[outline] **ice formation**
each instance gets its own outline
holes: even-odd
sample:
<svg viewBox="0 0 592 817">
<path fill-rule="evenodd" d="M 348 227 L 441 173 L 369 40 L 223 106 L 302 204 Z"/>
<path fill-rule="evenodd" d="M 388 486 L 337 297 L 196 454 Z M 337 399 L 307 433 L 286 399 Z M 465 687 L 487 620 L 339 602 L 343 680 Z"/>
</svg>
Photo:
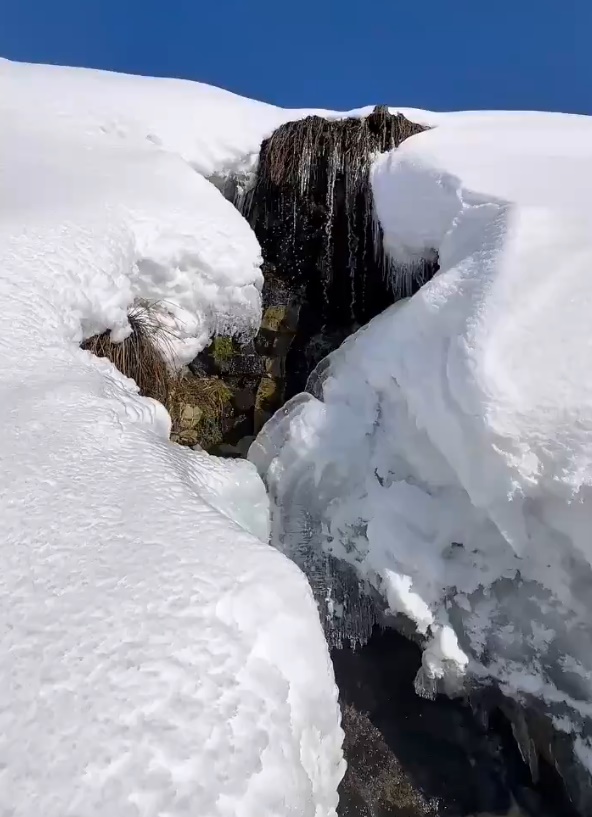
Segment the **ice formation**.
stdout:
<svg viewBox="0 0 592 817">
<path fill-rule="evenodd" d="M 298 280 L 314 277 L 325 302 L 350 299 L 351 320 L 358 320 L 355 307 L 360 308 L 366 286 L 369 290 L 374 276 L 383 284 L 386 276 L 381 232 L 373 216 L 372 195 L 369 178 L 370 163 L 376 154 L 396 147 L 405 139 L 424 128 L 400 115 L 392 115 L 387 108 L 379 107 L 363 118 L 357 116 L 329 121 L 325 117 L 311 116 L 282 125 L 262 144 L 256 182 L 246 197 L 240 184 L 237 204 L 255 229 L 264 249 L 266 259 Z M 338 279 L 349 279 L 346 292 L 335 291 L 332 287 Z M 384 309 L 384 285 L 380 292 Z"/>
<path fill-rule="evenodd" d="M 262 432 L 249 453 L 269 485 L 274 536 L 283 531 L 282 550 L 292 554 L 302 541 L 302 508 L 308 509 L 305 538 L 313 543 L 308 559 L 319 549 L 354 566 L 357 576 L 378 591 L 390 611 L 411 618 L 424 640 L 423 666 L 416 685 L 426 695 L 442 687 L 454 692 L 469 678 L 495 681 L 509 696 L 542 702 L 557 728 L 577 734 L 576 756 L 588 764 L 592 707 L 592 544 L 592 413 L 590 324 L 592 247 L 592 119 L 550 114 L 486 114 L 433 115 L 434 128 L 410 139 L 377 160 L 371 173 L 376 209 L 392 259 L 409 266 L 437 251 L 441 271 L 412 298 L 396 304 L 351 338 L 312 374 L 308 394 L 297 396 Z"/>
<path fill-rule="evenodd" d="M 261 279 L 259 246 L 245 220 L 203 176 L 248 153 L 281 112 L 205 86 L 39 66 L 24 66 L 1 61 L 0 66 L 0 284 L 3 312 L 0 330 L 2 570 L 0 574 L 0 814 L 21 817 L 143 817 L 195 815 L 202 817 L 334 817 L 343 765 L 338 707 L 332 669 L 310 589 L 300 570 L 267 544 L 268 510 L 264 488 L 251 464 L 224 461 L 169 443 L 170 419 L 161 404 L 138 396 L 136 386 L 107 363 L 78 348 L 83 337 L 108 328 L 120 338 L 128 331 L 126 312 L 136 297 L 156 300 L 177 334 L 176 357 L 188 360 L 217 327 L 248 332 L 258 323 Z"/>
</svg>

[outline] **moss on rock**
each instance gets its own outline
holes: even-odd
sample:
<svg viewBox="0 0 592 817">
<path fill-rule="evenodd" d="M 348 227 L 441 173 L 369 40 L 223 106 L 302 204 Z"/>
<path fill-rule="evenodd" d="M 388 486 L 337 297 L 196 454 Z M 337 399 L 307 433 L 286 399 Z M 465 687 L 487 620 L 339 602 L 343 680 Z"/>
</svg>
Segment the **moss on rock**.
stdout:
<svg viewBox="0 0 592 817">
<path fill-rule="evenodd" d="M 177 379 L 172 388 L 168 406 L 172 421 L 171 439 L 181 444 L 188 445 L 198 444 L 206 450 L 220 443 L 224 435 L 226 420 L 235 413 L 232 406 L 233 390 L 218 377 L 197 377 L 186 375 Z"/>
<path fill-rule="evenodd" d="M 284 305 L 269 306 L 263 313 L 260 329 L 275 333 L 286 327 L 288 317 L 289 307 Z"/>
<path fill-rule="evenodd" d="M 226 363 L 232 358 L 235 353 L 234 342 L 232 338 L 227 336 L 218 336 L 213 339 L 211 355 L 219 368 L 223 368 Z"/>
<path fill-rule="evenodd" d="M 272 415 L 282 402 L 284 393 L 283 382 L 274 377 L 266 376 L 261 379 L 257 392 L 255 400 L 254 421 L 254 433 L 257 434 L 265 423 Z"/>
</svg>

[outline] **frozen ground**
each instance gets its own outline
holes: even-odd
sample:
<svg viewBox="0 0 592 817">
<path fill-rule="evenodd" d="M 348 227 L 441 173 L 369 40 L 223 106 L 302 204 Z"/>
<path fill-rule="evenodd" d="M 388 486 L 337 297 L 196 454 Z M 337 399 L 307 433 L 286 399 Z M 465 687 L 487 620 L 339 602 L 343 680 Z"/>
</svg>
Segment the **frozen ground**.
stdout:
<svg viewBox="0 0 592 817">
<path fill-rule="evenodd" d="M 377 214 L 384 230 L 386 248 L 402 269 L 437 250 L 442 271 L 414 297 L 387 310 L 325 361 L 311 382 L 313 394 L 298 397 L 264 429 L 249 454 L 266 478 L 274 505 L 272 535 L 289 554 L 308 541 L 347 561 L 384 596 L 390 611 L 409 615 L 425 638 L 424 662 L 416 687 L 426 695 L 441 687 L 454 691 L 470 677 L 493 679 L 513 697 L 532 696 L 542 701 L 559 729 L 576 734 L 575 753 L 591 769 L 592 657 L 592 340 L 589 323 L 592 306 L 592 120 L 574 115 L 490 114 L 425 115 L 435 126 L 377 160 L 371 173 Z"/>
<path fill-rule="evenodd" d="M 259 247 L 245 220 L 197 170 L 209 172 L 255 147 L 258 129 L 273 127 L 274 110 L 204 86 L 127 78 L 74 70 L 0 63 L 0 68 L 0 408 L 0 517 L 2 521 L 0 596 L 0 816 L 7 817 L 153 817 L 157 815 L 215 817 L 334 817 L 343 764 L 338 709 L 332 670 L 310 590 L 299 569 L 267 544 L 268 510 L 264 489 L 252 465 L 218 460 L 168 442 L 170 419 L 161 405 L 138 396 L 135 385 L 79 347 L 81 338 L 108 328 L 119 338 L 129 331 L 125 311 L 137 296 L 161 302 L 162 316 L 177 332 L 176 356 L 190 359 L 217 327 L 249 333 L 259 321 L 261 281 Z M 157 108 L 156 122 L 141 118 Z"/>
</svg>

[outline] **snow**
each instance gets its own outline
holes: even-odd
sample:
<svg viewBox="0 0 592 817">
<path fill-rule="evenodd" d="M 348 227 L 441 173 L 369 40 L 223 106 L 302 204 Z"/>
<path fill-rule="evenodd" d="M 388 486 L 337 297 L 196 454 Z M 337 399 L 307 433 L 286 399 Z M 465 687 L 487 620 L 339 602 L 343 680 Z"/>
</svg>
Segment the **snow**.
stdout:
<svg viewBox="0 0 592 817">
<path fill-rule="evenodd" d="M 210 181 L 253 172 L 260 142 L 282 123 L 312 113 L 364 116 L 369 107 L 346 113 L 283 110 L 198 83 L 0 61 L 0 377 L 2 541 L 0 671 L 0 815 L 58 817 L 182 817 L 334 817 L 342 769 L 342 735 L 333 674 L 310 587 L 296 566 L 268 544 L 268 499 L 253 465 L 216 459 L 169 443 L 169 416 L 110 365 L 79 349 L 81 339 L 107 329 L 119 340 L 130 331 L 126 312 L 137 298 L 158 303 L 162 320 L 176 335 L 171 363 L 186 363 L 219 331 L 249 336 L 260 319 L 261 251 L 247 223 Z M 556 726 L 574 737 L 574 756 L 592 769 L 591 513 L 592 401 L 587 320 L 590 310 L 592 126 L 585 116 L 481 112 L 442 114 L 402 108 L 400 112 L 433 128 L 375 161 L 372 183 L 386 248 L 402 270 L 437 250 L 442 272 L 416 296 L 387 310 L 320 365 L 308 394 L 295 397 L 266 427 L 250 451 L 271 492 L 273 543 L 300 563 L 327 565 L 326 552 L 349 564 L 381 594 L 389 610 L 412 618 L 425 641 L 419 692 L 456 691 L 471 678 L 496 681 L 507 694 L 544 701 Z M 332 606 L 353 617 L 338 592 Z"/>
<path fill-rule="evenodd" d="M 26 114 L 37 120 L 50 118 L 61 128 L 91 136 L 110 135 L 129 144 L 137 145 L 146 142 L 178 156 L 204 176 L 243 162 L 249 154 L 258 152 L 262 137 L 270 133 L 286 119 L 286 112 L 274 106 L 254 101 L 202 83 L 174 79 L 133 76 L 96 70 L 16 63 L 0 60 L 0 109 L 8 113 Z"/>
<path fill-rule="evenodd" d="M 319 109 L 285 109 L 239 96 L 228 91 L 194 81 L 120 74 L 98 70 L 18 63 L 0 58 L 0 112 L 6 116 L 28 114 L 35 122 L 49 118 L 64 131 L 81 133 L 87 137 L 109 135 L 134 146 L 147 142 L 181 158 L 204 177 L 248 166 L 258 154 L 261 142 L 283 123 L 314 114 L 331 118 L 368 115 L 373 106 L 367 106 L 344 113 Z"/>
<path fill-rule="evenodd" d="M 457 691 L 470 680 L 492 681 L 518 700 L 538 699 L 564 731 L 578 736 L 574 754 L 589 767 L 592 706 L 592 409 L 590 316 L 592 307 L 592 207 L 592 119 L 555 114 L 424 114 L 432 129 L 407 140 L 396 150 L 377 159 L 371 171 L 376 213 L 383 228 L 386 249 L 403 270 L 437 251 L 441 271 L 411 299 L 394 305 L 333 353 L 310 380 L 310 394 L 299 396 L 260 435 L 248 454 L 267 481 L 272 501 L 272 540 L 283 530 L 282 550 L 291 554 L 302 534 L 298 508 L 311 507 L 312 544 L 352 564 L 360 577 L 380 591 L 390 612 L 406 614 L 424 637 L 423 667 L 416 682 L 419 692 Z"/>
<path fill-rule="evenodd" d="M 10 130 L 2 133 L 2 155 L 12 157 L 3 168 L 3 184 L 12 194 L 5 202 L 4 218 L 12 222 L 11 230 L 16 231 L 23 220 L 28 224 L 33 206 L 37 217 L 47 220 L 47 209 L 63 231 L 73 209 L 77 214 L 77 224 L 71 229 L 84 229 L 96 238 L 86 260 L 88 267 L 86 274 L 93 277 L 93 303 L 83 316 L 83 331 L 88 334 L 109 328 L 124 336 L 127 324 L 126 309 L 135 297 L 159 303 L 179 341 L 174 350 L 181 363 L 190 361 L 208 342 L 215 331 L 249 334 L 256 330 L 260 317 L 260 292 L 262 285 L 260 248 L 248 224 L 207 180 L 192 170 L 180 157 L 156 148 L 149 142 L 126 140 L 109 133 L 90 133 L 55 115 L 40 116 L 34 97 L 27 103 L 5 90 L 0 92 L 3 121 L 10 121 Z M 122 257 L 112 261 L 122 268 L 117 287 L 107 300 L 99 271 L 94 270 L 93 254 L 109 252 L 101 233 L 112 236 L 113 253 Z M 73 233 L 69 238 L 73 259 L 80 256 Z M 34 184 L 38 190 L 31 204 L 31 188 Z M 18 152 L 13 149 L 15 143 L 22 145 Z M 15 91 L 22 86 L 14 81 Z"/>
<path fill-rule="evenodd" d="M 311 591 L 301 571 L 268 544 L 268 504 L 263 486 L 252 465 L 221 460 L 169 443 L 170 416 L 158 402 L 138 396 L 136 386 L 107 363 L 78 348 L 83 337 L 108 328 L 119 339 L 129 332 L 126 311 L 137 297 L 159 302 L 163 320 L 176 330 L 175 362 L 189 360 L 217 328 L 244 334 L 254 330 L 260 317 L 260 249 L 246 222 L 202 174 L 217 172 L 255 148 L 260 135 L 286 113 L 201 85 L 4 62 L 0 62 L 0 417 L 2 424 L 0 498 L 2 570 L 0 574 L 0 814 L 15 817 L 143 817 L 195 815 L 202 817 L 334 817 L 343 765 L 337 691 Z"/>
</svg>

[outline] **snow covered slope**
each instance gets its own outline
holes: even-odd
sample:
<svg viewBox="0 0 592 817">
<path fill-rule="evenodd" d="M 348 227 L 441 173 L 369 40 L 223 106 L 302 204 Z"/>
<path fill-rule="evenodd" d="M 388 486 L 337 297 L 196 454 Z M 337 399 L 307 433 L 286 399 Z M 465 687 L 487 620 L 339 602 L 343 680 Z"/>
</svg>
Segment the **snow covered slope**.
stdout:
<svg viewBox="0 0 592 817">
<path fill-rule="evenodd" d="M 0 58 L 0 112 L 7 116 L 28 114 L 33 120 L 49 119 L 62 129 L 90 136 L 111 134 L 129 144 L 137 145 L 147 141 L 182 158 L 203 176 L 242 166 L 259 152 L 261 141 L 285 122 L 316 113 L 329 117 L 355 116 L 369 113 L 371 106 L 344 113 L 313 109 L 289 110 L 242 97 L 230 92 L 201 83 L 183 80 L 126 75 L 97 70 L 17 63 Z"/>
<path fill-rule="evenodd" d="M 12 196 L 4 202 L 11 213 L 22 202 L 23 209 L 29 207 L 30 189 L 35 186 L 35 210 L 51 210 L 59 224 L 57 209 L 77 208 L 82 218 L 118 224 L 122 236 L 114 239 L 126 257 L 120 260 L 125 271 L 107 305 L 103 293 L 97 299 L 96 310 L 107 310 L 105 315 L 84 315 L 83 331 L 109 328 L 125 331 L 124 311 L 134 296 L 161 302 L 163 312 L 181 340 L 176 351 L 183 363 L 192 359 L 216 330 L 246 334 L 256 329 L 260 318 L 261 262 L 259 245 L 247 223 L 195 169 L 203 171 L 221 170 L 238 155 L 247 156 L 267 127 L 268 107 L 203 85 L 192 95 L 192 84 L 163 80 L 154 82 L 159 92 L 151 94 L 151 80 L 92 71 L 15 64 L 4 60 L 0 62 L 0 118 L 11 127 L 3 132 L 4 183 Z M 23 143 L 22 149 L 12 157 L 11 143 Z"/>
<path fill-rule="evenodd" d="M 16 63 L 0 58 L 0 111 L 27 115 L 36 120 L 50 119 L 61 128 L 91 136 L 110 134 L 134 146 L 147 141 L 181 157 L 203 175 L 209 175 L 223 168 L 242 163 L 249 154 L 258 153 L 261 140 L 286 120 L 286 111 L 274 106 L 241 97 L 230 92 L 200 83 L 173 79 L 132 76 L 96 70 Z"/>
<path fill-rule="evenodd" d="M 428 693 L 443 684 L 454 690 L 467 674 L 496 681 L 508 694 L 542 700 L 558 728 L 576 734 L 575 752 L 591 769 L 592 663 L 592 301 L 592 119 L 545 114 L 462 114 L 437 117 L 436 127 L 411 139 L 374 163 L 372 180 L 377 213 L 385 232 L 385 246 L 396 259 L 408 263 L 437 250 L 442 271 L 413 298 L 384 312 L 321 365 L 322 402 L 310 395 L 299 397 L 265 428 L 249 453 L 267 480 L 275 505 L 274 524 L 293 532 L 303 529 L 299 508 L 312 508 L 306 524 L 332 553 L 348 561 L 383 594 L 391 611 L 406 613 L 425 636 L 424 666 L 417 688 Z M 297 546 L 298 533 L 283 540 L 287 552 Z"/>
<path fill-rule="evenodd" d="M 177 328 L 179 358 L 189 359 L 217 326 L 246 332 L 257 324 L 261 281 L 259 247 L 246 222 L 202 175 L 255 148 L 259 132 L 273 126 L 278 112 L 215 90 L 183 83 L 120 78 L 99 73 L 0 62 L 0 419 L 0 520 L 0 814 L 16 817 L 153 817 L 157 815 L 213 817 L 333 817 L 343 768 L 339 716 L 332 670 L 309 586 L 294 565 L 267 545 L 267 502 L 261 481 L 250 464 L 222 461 L 169 443 L 169 416 L 110 365 L 79 349 L 82 337 L 109 327 L 120 338 L 128 331 L 126 310 L 136 296 L 162 301 L 163 317 Z M 141 118 L 157 107 L 156 122 Z"/>
</svg>

